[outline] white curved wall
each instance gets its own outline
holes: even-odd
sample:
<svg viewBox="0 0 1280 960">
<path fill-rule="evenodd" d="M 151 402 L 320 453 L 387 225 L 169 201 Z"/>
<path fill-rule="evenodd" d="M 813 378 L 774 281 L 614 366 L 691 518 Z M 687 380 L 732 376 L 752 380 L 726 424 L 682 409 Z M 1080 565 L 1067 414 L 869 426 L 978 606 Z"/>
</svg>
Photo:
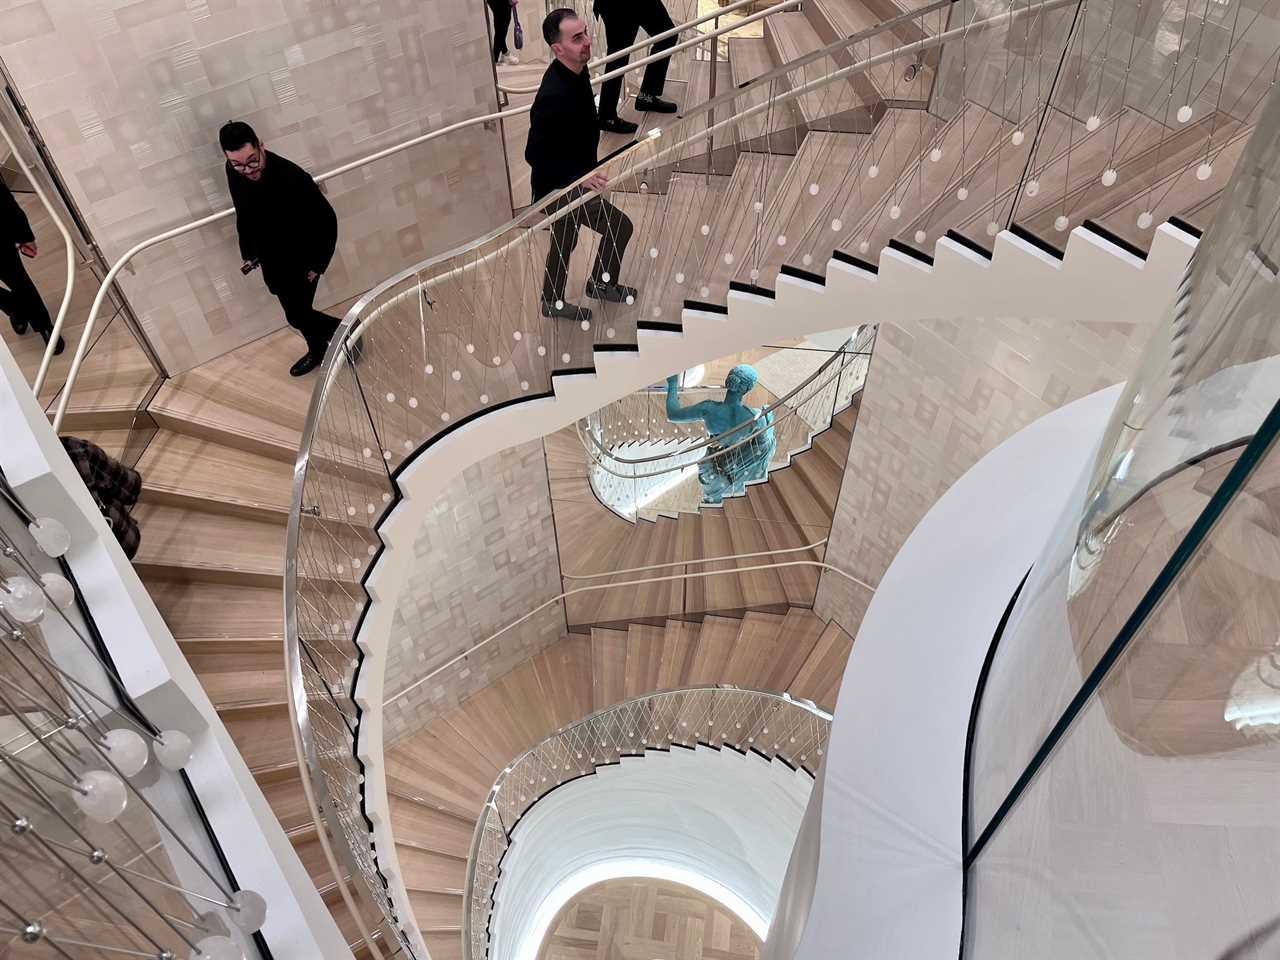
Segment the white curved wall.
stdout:
<svg viewBox="0 0 1280 960">
<path fill-rule="evenodd" d="M 813 783 L 808 775 L 754 755 L 700 747 L 695 750 L 649 751 L 645 757 L 631 758 L 560 787 L 534 805 L 515 827 L 511 845 L 502 862 L 491 928 L 491 960 L 532 960 L 553 918 L 574 894 L 602 880 L 628 876 L 650 876 L 676 881 L 703 891 L 741 917 L 763 939 L 767 932 Z"/>
<path fill-rule="evenodd" d="M 889 249 L 880 254 L 879 275 L 833 260 L 827 266 L 827 287 L 790 277 L 779 277 L 776 300 L 741 292 L 728 294 L 729 316 L 685 310 L 682 333 L 640 331 L 638 353 L 597 353 L 595 374 L 555 378 L 555 397 L 513 405 L 470 422 L 446 436 L 408 464 L 398 478 L 403 497 L 382 521 L 378 531 L 386 546 L 365 580 L 372 599 L 356 639 L 368 658 L 354 695 L 364 712 L 357 751 L 366 771 L 366 810 L 373 823 L 379 863 L 405 929 L 421 953 L 426 954 L 401 877 L 388 817 L 381 710 L 387 647 L 398 597 L 412 564 L 413 544 L 422 520 L 445 485 L 468 466 L 518 442 L 544 436 L 630 392 L 690 366 L 785 337 L 795 337 L 887 319 L 1037 316 L 1070 324 L 1081 318 L 1120 317 L 1134 324 L 1153 323 L 1170 301 L 1192 249 L 1188 236 L 1164 224 L 1155 231 L 1151 251 L 1145 262 L 1081 228 L 1072 232 L 1061 262 L 1006 231 L 996 236 L 991 261 L 948 239 L 938 240 L 932 267 Z"/>
</svg>

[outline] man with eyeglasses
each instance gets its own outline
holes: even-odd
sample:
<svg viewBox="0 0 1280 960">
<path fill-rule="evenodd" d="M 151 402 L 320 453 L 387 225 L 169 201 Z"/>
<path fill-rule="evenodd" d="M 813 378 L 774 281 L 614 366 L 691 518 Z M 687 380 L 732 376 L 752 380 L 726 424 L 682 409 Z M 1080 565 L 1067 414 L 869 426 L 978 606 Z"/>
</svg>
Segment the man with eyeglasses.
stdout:
<svg viewBox="0 0 1280 960">
<path fill-rule="evenodd" d="M 300 332 L 307 344 L 307 353 L 291 366 L 290 375 L 300 377 L 319 366 L 341 320 L 314 309 L 313 304 L 320 276 L 327 270 L 336 248 L 338 218 L 313 178 L 295 163 L 267 150 L 248 123 L 233 121 L 222 126 L 218 137 L 226 158 L 227 181 L 235 210 L 243 274 L 261 267 L 266 288 L 279 299 L 288 324 Z"/>
</svg>

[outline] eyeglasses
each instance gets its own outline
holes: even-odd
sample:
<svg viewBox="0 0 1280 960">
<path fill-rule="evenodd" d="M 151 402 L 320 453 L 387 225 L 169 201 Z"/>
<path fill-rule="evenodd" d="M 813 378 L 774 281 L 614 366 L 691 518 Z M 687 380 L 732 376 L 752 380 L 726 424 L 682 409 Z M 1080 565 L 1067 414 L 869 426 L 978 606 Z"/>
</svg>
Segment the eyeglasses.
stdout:
<svg viewBox="0 0 1280 960">
<path fill-rule="evenodd" d="M 251 172 L 260 168 L 262 164 L 262 158 L 260 152 L 243 163 L 233 160 L 229 160 L 231 167 L 238 172 Z"/>
</svg>

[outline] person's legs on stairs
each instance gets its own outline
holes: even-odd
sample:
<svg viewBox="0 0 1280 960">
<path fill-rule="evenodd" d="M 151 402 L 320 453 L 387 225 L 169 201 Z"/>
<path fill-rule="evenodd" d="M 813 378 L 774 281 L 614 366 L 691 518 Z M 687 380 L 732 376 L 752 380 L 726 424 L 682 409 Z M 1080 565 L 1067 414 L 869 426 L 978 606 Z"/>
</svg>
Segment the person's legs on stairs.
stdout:
<svg viewBox="0 0 1280 960">
<path fill-rule="evenodd" d="M 640 27 L 651 37 L 673 29 L 674 24 L 662 0 L 637 0 L 637 13 Z M 670 63 L 670 57 L 664 57 L 647 65 L 641 87 L 641 93 L 654 97 L 661 97 L 664 91 L 666 78 Z M 678 37 L 672 36 L 655 44 L 650 50 L 650 54 L 656 54 L 674 47 Z"/>
<path fill-rule="evenodd" d="M 316 310 L 312 307 L 319 280 L 307 281 L 304 272 L 297 280 L 289 283 L 277 292 L 287 322 L 303 336 L 308 348 L 307 353 L 291 367 L 290 372 L 292 376 L 301 376 L 318 366 L 322 361 L 329 342 L 340 323 L 339 319 Z"/>
<path fill-rule="evenodd" d="M 502 56 L 509 52 L 506 40 L 512 16 L 509 0 L 486 0 L 493 15 L 493 24 L 494 34 L 492 54 L 495 63 L 499 62 Z"/>
<path fill-rule="evenodd" d="M 611 54 L 632 45 L 636 40 L 640 25 L 630 10 L 621 3 L 616 3 L 608 8 L 603 19 L 605 26 L 607 52 Z M 598 112 L 602 128 L 610 132 L 625 133 L 634 133 L 639 127 L 618 117 L 618 108 L 625 77 L 619 76 L 607 80 L 601 85 Z M 628 54 L 608 60 L 605 71 L 609 72 L 626 66 L 630 58 Z M 624 4 L 633 0 L 623 0 Z"/>
<path fill-rule="evenodd" d="M 29 324 L 48 344 L 53 328 L 53 322 L 39 291 L 29 277 L 17 248 L 13 247 L 0 255 L 0 281 L 9 287 L 10 295 L 9 300 L 11 308 L 5 310 L 10 316 L 15 332 L 24 334 Z M 65 344 L 60 336 L 55 355 L 63 352 Z"/>
<path fill-rule="evenodd" d="M 632 221 L 622 210 L 600 197 L 596 197 L 583 207 L 584 221 L 593 230 L 601 235 L 601 239 L 591 274 L 586 286 L 587 295 L 596 299 L 615 302 L 625 302 L 628 297 L 635 298 L 636 288 L 622 285 L 620 279 L 621 264 L 634 230 Z"/>
</svg>

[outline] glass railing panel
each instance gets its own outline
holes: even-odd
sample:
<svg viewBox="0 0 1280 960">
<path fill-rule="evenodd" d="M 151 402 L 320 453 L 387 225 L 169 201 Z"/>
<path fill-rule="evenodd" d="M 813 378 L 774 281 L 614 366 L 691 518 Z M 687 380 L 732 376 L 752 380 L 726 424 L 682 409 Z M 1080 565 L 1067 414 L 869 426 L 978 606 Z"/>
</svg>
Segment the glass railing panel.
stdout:
<svg viewBox="0 0 1280 960">
<path fill-rule="evenodd" d="M 1153 333 L 1141 363 L 1119 399 L 1091 470 L 1080 478 L 1079 486 L 1050 543 L 1034 566 L 998 649 L 983 697 L 972 752 L 971 837 L 978 837 L 1090 673 L 1102 663 L 1115 637 L 1138 606 L 1268 414 L 1277 395 L 1279 341 L 1273 319 L 1280 293 L 1272 266 L 1280 238 L 1275 213 L 1280 188 L 1272 162 L 1280 120 L 1280 100 L 1272 99 L 1229 188 L 1217 217 L 1191 263 L 1169 314 Z"/>
<path fill-rule="evenodd" d="M 27 528 L 32 516 L 0 475 L 0 618 L 7 638 L 0 655 L 0 811 L 7 837 L 0 851 L 0 899 L 6 904 L 0 932 L 5 952 L 84 959 L 115 955 L 186 956 L 209 936 L 229 937 L 245 957 L 258 957 L 264 941 L 251 935 L 259 927 L 246 919 L 242 933 L 229 899 L 236 888 L 186 775 L 160 766 L 161 731 L 127 696 L 68 565 L 42 551 Z M 92 804 L 84 792 L 91 781 L 104 802 Z M 169 731 L 169 746 L 181 751 L 177 733 Z M 185 764 L 179 751 L 173 762 Z"/>
<path fill-rule="evenodd" d="M 1280 843 L 1280 808 L 1272 801 L 1280 764 L 1280 627 L 1276 506 L 1280 483 L 1280 456 L 1273 446 L 1240 487 L 1229 481 L 1230 502 L 1122 653 L 1118 662 L 971 868 L 965 956 L 979 960 L 1028 954 L 1050 958 L 1108 955 L 1217 957 L 1275 918 L 1280 869 L 1274 853 Z"/>
<path fill-rule="evenodd" d="M 1013 217 L 1022 226 L 1062 247 L 1068 230 L 1090 219 L 1138 248 L 1148 248 L 1154 228 L 1172 216 L 1195 215 L 1212 206 L 1228 180 L 1273 81 L 1280 44 L 1280 30 L 1261 8 L 1250 10 L 1205 0 L 1177 10 L 1089 4 L 1082 9 L 1055 84 Z"/>
</svg>

